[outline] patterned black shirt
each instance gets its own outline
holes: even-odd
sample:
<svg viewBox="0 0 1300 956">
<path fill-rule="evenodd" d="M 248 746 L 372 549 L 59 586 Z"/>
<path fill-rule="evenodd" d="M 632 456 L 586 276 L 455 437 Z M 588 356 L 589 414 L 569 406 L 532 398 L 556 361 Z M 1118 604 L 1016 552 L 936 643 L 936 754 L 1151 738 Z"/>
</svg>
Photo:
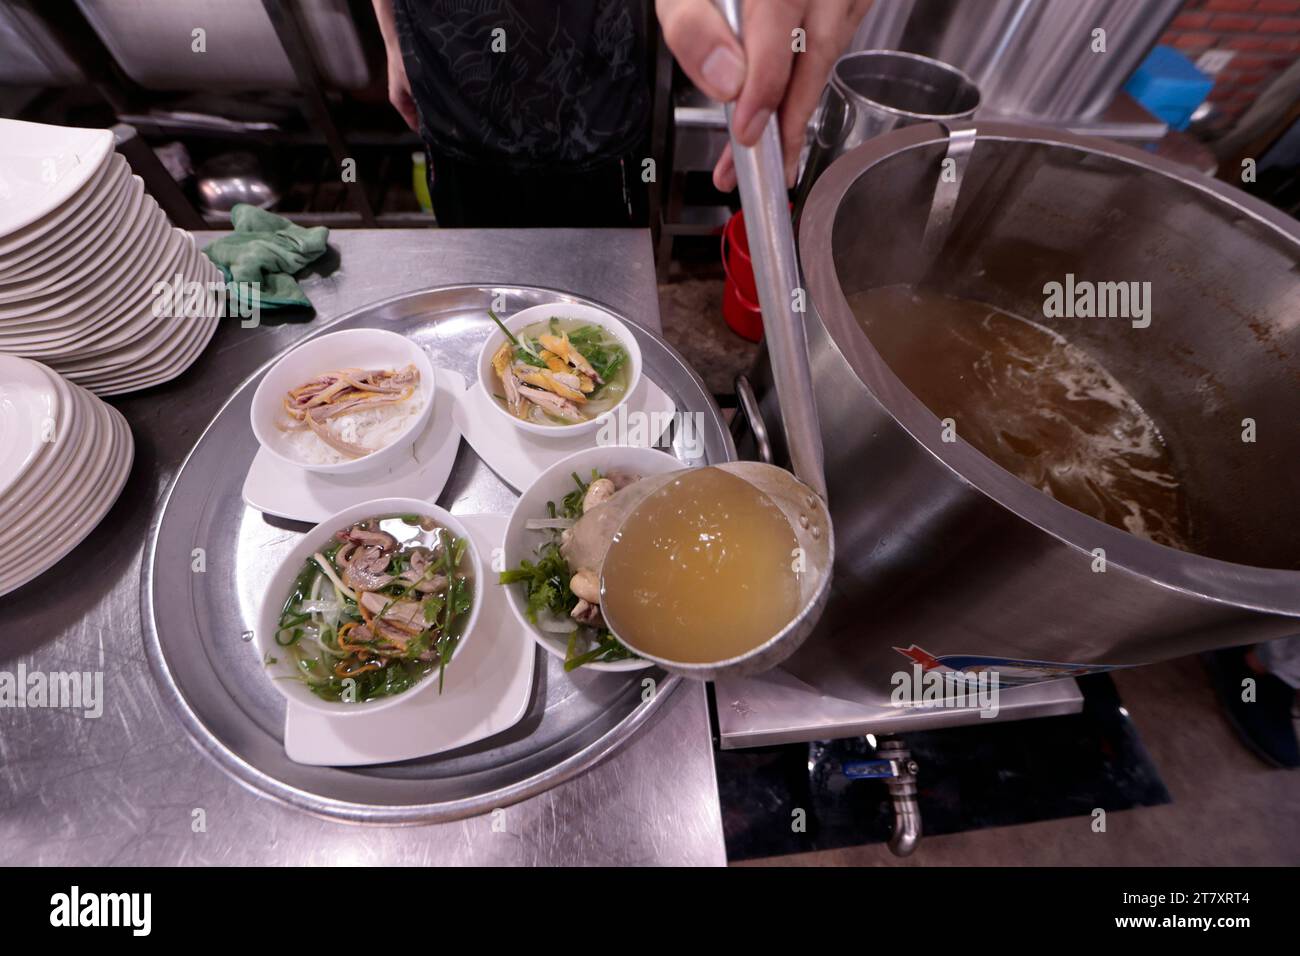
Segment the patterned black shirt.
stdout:
<svg viewBox="0 0 1300 956">
<path fill-rule="evenodd" d="M 643 0 L 395 0 L 395 12 L 406 71 L 419 112 L 422 136 L 432 148 L 463 160 L 517 167 L 583 170 L 624 154 L 642 139 L 648 129 L 650 96 L 647 77 L 647 9 Z"/>
</svg>

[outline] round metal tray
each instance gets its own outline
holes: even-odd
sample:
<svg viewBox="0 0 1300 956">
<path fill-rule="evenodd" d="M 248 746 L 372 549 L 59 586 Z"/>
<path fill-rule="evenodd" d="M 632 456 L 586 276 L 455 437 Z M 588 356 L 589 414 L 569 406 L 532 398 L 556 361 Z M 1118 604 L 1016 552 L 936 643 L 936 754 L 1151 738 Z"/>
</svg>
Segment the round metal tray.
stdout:
<svg viewBox="0 0 1300 956">
<path fill-rule="evenodd" d="M 272 688 L 250 644 L 262 582 L 307 526 L 266 516 L 242 503 L 241 486 L 257 447 L 247 420 L 252 394 L 268 363 L 240 386 L 209 425 L 176 475 L 150 534 L 142 587 L 142 615 L 149 663 L 165 697 L 197 744 L 233 777 L 256 790 L 313 813 L 351 821 L 383 824 L 440 822 L 481 813 L 530 797 L 586 770 L 630 738 L 677 687 L 678 679 L 656 669 L 619 673 L 565 673 L 559 661 L 539 649 L 532 700 L 524 719 L 508 732 L 459 750 L 414 761 L 358 768 L 311 767 L 292 763 L 283 749 L 284 699 Z M 540 288 L 449 287 L 400 296 L 344 315 L 319 331 L 376 326 L 403 333 L 427 349 L 435 366 L 455 369 L 473 383 L 477 353 L 493 324 L 485 312 L 496 296 L 504 295 L 505 313 L 548 301 L 590 302 L 564 293 Z M 696 413 L 707 463 L 734 460 L 735 451 L 718 409 L 700 379 L 676 352 L 654 335 L 627 319 L 643 352 L 645 371 L 675 402 L 679 411 Z M 437 503 L 457 514 L 508 513 L 518 496 L 462 441 L 453 471 Z M 656 680 L 656 692 L 643 702 L 643 678 Z M 203 549 L 204 571 L 196 571 L 196 549 Z"/>
</svg>

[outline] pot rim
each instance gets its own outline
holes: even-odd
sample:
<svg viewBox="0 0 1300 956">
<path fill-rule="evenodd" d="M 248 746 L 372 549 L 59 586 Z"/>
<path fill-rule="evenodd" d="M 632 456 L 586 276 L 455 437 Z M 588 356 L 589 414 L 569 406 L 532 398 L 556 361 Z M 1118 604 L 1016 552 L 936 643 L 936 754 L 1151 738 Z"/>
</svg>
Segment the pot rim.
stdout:
<svg viewBox="0 0 1300 956">
<path fill-rule="evenodd" d="M 845 196 L 859 178 L 883 161 L 906 151 L 946 143 L 949 135 L 938 123 L 925 123 L 895 130 L 874 138 L 844 154 L 821 175 L 810 192 L 799 227 L 800 260 L 812 309 L 825 328 L 833 346 L 875 401 L 918 443 L 958 479 L 1016 516 L 1080 552 L 1080 560 L 1089 559 L 1094 548 L 1104 548 L 1107 573 L 1122 570 L 1147 579 L 1160 586 L 1222 604 L 1300 618 L 1300 571 L 1240 564 L 1186 552 L 1145 540 L 1079 512 L 1022 481 L 961 439 L 952 443 L 940 442 L 939 419 L 902 382 L 860 330 L 839 283 L 832 254 L 832 239 L 836 216 Z M 1209 177 L 1147 153 L 1109 141 L 1020 124 L 988 121 L 975 123 L 978 140 L 1040 144 L 1109 158 L 1176 181 L 1183 187 L 1197 190 L 1279 233 L 1300 251 L 1300 225 L 1266 204 Z"/>
</svg>

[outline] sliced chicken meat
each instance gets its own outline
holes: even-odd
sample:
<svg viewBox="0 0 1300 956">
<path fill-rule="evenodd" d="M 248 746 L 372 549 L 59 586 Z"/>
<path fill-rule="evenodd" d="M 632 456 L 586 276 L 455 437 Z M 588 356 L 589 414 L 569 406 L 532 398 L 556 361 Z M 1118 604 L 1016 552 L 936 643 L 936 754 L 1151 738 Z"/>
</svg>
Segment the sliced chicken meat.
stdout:
<svg viewBox="0 0 1300 956">
<path fill-rule="evenodd" d="M 410 634 L 418 634 L 428 626 L 424 619 L 423 606 L 418 602 L 404 599 L 395 600 L 382 594 L 367 592 L 360 595 L 360 605 L 372 615 L 383 615 L 376 619 L 376 626 L 390 625 Z"/>
</svg>

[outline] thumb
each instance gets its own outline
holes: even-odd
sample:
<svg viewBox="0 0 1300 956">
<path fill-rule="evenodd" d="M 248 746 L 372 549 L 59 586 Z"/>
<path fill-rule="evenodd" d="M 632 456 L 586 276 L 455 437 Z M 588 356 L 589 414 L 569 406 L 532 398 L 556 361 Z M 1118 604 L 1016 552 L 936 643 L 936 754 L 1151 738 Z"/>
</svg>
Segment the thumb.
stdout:
<svg viewBox="0 0 1300 956">
<path fill-rule="evenodd" d="M 667 45 L 686 74 L 702 92 L 714 99 L 724 102 L 732 101 L 739 95 L 745 81 L 746 67 L 743 47 L 711 0 L 656 0 L 656 11 Z"/>
</svg>

